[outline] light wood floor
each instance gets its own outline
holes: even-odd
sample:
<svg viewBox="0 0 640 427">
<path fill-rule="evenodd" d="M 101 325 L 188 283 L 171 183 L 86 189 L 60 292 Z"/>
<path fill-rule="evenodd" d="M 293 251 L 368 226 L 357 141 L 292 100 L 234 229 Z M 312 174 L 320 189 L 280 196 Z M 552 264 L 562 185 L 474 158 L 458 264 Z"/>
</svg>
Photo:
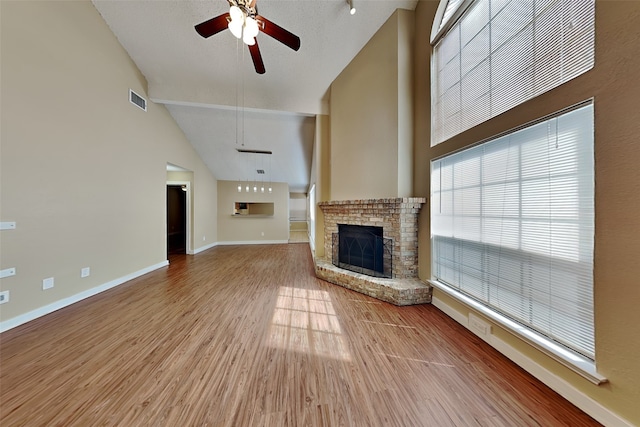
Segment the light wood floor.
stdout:
<svg viewBox="0 0 640 427">
<path fill-rule="evenodd" d="M 0 335 L 0 426 L 18 426 L 382 426 L 592 426 L 598 424 L 432 306 L 395 307 L 314 278 L 308 245 L 219 246 L 197 255 L 173 258 L 167 267 Z"/>
<path fill-rule="evenodd" d="M 289 243 L 308 243 L 309 241 L 308 234 L 307 230 L 290 230 Z"/>
</svg>

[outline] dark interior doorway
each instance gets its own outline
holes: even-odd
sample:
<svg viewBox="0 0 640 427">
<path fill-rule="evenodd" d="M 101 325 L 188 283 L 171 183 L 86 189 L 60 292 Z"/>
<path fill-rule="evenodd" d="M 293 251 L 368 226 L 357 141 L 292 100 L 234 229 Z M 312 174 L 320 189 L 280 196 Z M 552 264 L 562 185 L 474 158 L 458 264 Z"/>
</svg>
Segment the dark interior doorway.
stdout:
<svg viewBox="0 0 640 427">
<path fill-rule="evenodd" d="M 186 187 L 179 185 L 167 185 L 167 255 L 178 254 L 186 254 L 187 222 L 187 198 Z"/>
</svg>

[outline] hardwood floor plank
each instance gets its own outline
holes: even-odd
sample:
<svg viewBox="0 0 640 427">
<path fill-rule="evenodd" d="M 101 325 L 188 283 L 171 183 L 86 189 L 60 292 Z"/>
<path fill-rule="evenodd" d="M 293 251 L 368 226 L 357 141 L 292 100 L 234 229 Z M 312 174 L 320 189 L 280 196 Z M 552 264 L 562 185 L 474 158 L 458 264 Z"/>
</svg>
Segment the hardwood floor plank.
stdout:
<svg viewBox="0 0 640 427">
<path fill-rule="evenodd" d="M 288 245 L 220 246 L 194 256 L 173 256 L 169 266 L 4 333 L 0 335 L 0 426 L 177 426 L 502 426 L 593 426 L 600 425 L 431 305 L 396 307 L 315 278 L 308 245 Z"/>
</svg>

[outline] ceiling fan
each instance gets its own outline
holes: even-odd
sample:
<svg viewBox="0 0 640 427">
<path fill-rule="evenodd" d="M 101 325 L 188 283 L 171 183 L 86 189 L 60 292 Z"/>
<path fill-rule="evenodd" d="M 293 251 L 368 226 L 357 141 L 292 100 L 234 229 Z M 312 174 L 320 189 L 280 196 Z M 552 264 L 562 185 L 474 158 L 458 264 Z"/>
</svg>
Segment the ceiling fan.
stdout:
<svg viewBox="0 0 640 427">
<path fill-rule="evenodd" d="M 257 13 L 256 0 L 227 0 L 230 6 L 230 11 L 196 25 L 195 29 L 202 37 L 207 38 L 220 32 L 227 28 L 231 31 L 233 35 L 247 44 L 249 49 L 256 72 L 260 74 L 264 74 L 266 70 L 260 53 L 256 37 L 260 31 L 270 36 L 296 51 L 300 49 L 300 41 L 299 37 L 272 22 Z"/>
</svg>

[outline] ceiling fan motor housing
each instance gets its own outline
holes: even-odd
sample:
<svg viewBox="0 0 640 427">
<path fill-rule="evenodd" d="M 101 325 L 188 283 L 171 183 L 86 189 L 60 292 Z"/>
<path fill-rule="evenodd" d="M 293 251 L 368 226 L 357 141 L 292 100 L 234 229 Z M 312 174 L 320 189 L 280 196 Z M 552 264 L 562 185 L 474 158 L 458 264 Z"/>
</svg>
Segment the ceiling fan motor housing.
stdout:
<svg viewBox="0 0 640 427">
<path fill-rule="evenodd" d="M 246 1 L 248 0 L 228 0 L 230 7 L 234 6 L 239 8 L 245 15 L 245 16 L 255 18 L 257 14 L 257 6 L 255 0 Z"/>
</svg>

